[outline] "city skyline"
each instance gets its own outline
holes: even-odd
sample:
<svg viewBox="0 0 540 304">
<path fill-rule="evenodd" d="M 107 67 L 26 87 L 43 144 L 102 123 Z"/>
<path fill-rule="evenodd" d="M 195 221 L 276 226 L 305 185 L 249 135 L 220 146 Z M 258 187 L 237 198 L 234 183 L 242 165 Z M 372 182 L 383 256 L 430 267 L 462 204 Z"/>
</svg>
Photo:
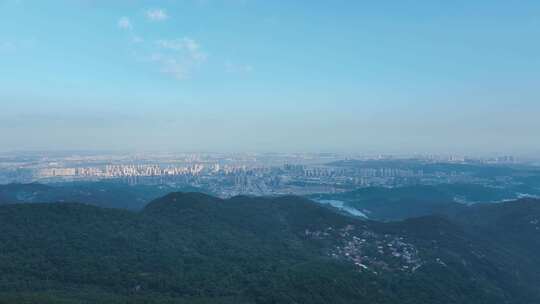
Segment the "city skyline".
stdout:
<svg viewBox="0 0 540 304">
<path fill-rule="evenodd" d="M 275 304 L 540 303 L 540 63 L 540 0 L 401 0 L 395 1 L 307 0 L 0 0 L 0 259 L 0 304 L 17 303 Z"/>
<path fill-rule="evenodd" d="M 426 153 L 487 155 L 491 154 L 534 155 L 540 153 L 539 131 L 540 41 L 539 2 L 528 1 L 512 4 L 502 0 L 486 1 L 367 3 L 348 1 L 316 1 L 272 2 L 256 0 L 115 1 L 89 0 L 66 1 L 1 0 L 0 5 L 0 105 L 0 139 L 2 151 L 61 150 L 275 152 L 319 152 L 412 154 Z"/>
<path fill-rule="evenodd" d="M 381 187 L 390 188 L 422 185 L 471 184 L 494 187 L 515 185 L 515 181 L 506 177 L 496 176 L 497 171 L 520 177 L 514 170 L 529 174 L 538 170 L 538 163 L 508 155 L 491 158 L 474 158 L 455 155 L 450 156 L 430 155 L 403 157 L 389 155 L 369 156 L 332 154 L 289 153 L 198 153 L 93 154 L 43 153 L 25 154 L 13 154 L 0 156 L 0 184 L 15 185 L 34 183 L 54 184 L 100 182 L 134 186 L 139 185 L 149 185 L 181 188 L 212 193 L 224 198 L 239 195 L 305 195 L 321 193 L 336 193 L 359 188 Z M 514 195 L 536 195 L 538 189 L 531 189 Z"/>
</svg>

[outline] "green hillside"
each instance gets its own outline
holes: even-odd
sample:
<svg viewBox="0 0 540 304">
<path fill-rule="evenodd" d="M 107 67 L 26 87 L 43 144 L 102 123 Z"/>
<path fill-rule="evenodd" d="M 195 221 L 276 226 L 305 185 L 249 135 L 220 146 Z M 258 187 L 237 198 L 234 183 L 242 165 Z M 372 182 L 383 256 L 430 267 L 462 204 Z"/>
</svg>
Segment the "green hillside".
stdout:
<svg viewBox="0 0 540 304">
<path fill-rule="evenodd" d="M 117 208 L 133 210 L 140 210 L 151 201 L 174 191 L 194 191 L 203 192 L 205 190 L 188 186 L 180 187 L 175 187 L 164 185 L 130 185 L 116 181 L 101 181 L 99 182 L 67 182 L 47 185 L 38 183 L 22 184 L 14 184 L 0 185 L 0 205 L 4 204 L 23 203 L 42 203 L 75 202 L 109 208 Z"/>
<path fill-rule="evenodd" d="M 459 221 L 440 217 L 426 217 L 391 223 L 364 221 L 343 215 L 299 197 L 260 198 L 240 197 L 224 200 L 198 193 L 173 193 L 154 201 L 140 212 L 110 209 L 78 204 L 25 204 L 0 206 L 0 274 L 0 303 L 412 303 L 533 303 L 539 301 L 537 259 L 515 264 L 515 260 L 533 248 L 518 237 L 512 240 L 512 251 L 492 235 L 491 221 L 477 225 L 468 220 Z M 516 202 L 512 208 L 528 208 L 523 214 L 540 216 L 536 201 Z M 499 219 L 507 212 L 506 204 L 494 205 Z M 493 212 L 480 207 L 471 214 Z M 527 239 L 540 237 L 533 229 Z"/>
</svg>

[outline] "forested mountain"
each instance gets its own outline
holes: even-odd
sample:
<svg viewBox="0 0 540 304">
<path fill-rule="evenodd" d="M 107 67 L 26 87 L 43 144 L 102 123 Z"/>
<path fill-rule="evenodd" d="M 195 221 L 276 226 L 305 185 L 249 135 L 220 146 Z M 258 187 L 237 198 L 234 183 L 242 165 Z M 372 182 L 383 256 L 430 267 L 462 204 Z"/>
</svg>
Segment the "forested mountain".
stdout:
<svg viewBox="0 0 540 304">
<path fill-rule="evenodd" d="M 432 215 L 445 215 L 468 210 L 467 205 L 508 201 L 517 199 L 526 196 L 537 197 L 540 193 L 540 189 L 531 183 L 502 187 L 492 187 L 475 184 L 455 184 L 421 185 L 398 187 L 393 188 L 375 187 L 362 188 L 348 192 L 310 195 L 309 198 L 320 201 L 340 201 L 345 206 L 359 210 L 371 219 L 384 221 L 393 220 L 401 220 L 413 217 Z"/>
<path fill-rule="evenodd" d="M 340 214 L 302 198 L 294 197 L 260 198 L 240 197 L 224 200 L 198 193 L 172 193 L 154 201 L 138 212 L 67 203 L 49 204 L 17 204 L 0 206 L 0 303 L 412 303 L 535 303 L 540 301 L 538 286 L 540 261 L 534 256 L 540 242 L 540 201 L 530 200 L 476 207 L 447 217 L 429 216 L 399 222 L 383 223 L 363 220 Z"/>
<path fill-rule="evenodd" d="M 188 186 L 180 187 L 174 187 L 163 185 L 130 185 L 115 181 L 101 181 L 99 182 L 66 182 L 46 185 L 37 183 L 23 184 L 14 184 L 0 185 L 0 205 L 4 204 L 23 203 L 44 203 L 75 202 L 109 208 L 117 208 L 133 210 L 140 210 L 151 201 L 174 191 L 196 191 L 201 192 L 205 190 Z"/>
</svg>

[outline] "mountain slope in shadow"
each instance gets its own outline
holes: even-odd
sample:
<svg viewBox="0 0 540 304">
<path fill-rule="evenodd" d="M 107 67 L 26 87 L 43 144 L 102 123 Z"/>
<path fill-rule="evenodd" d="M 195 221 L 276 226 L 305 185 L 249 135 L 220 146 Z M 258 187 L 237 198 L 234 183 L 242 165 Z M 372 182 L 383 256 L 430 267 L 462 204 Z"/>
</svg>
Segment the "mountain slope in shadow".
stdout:
<svg viewBox="0 0 540 304">
<path fill-rule="evenodd" d="M 506 245 L 492 235 L 492 227 L 488 224 L 479 228 L 470 220 L 431 216 L 390 223 L 366 221 L 343 215 L 305 199 L 296 197 L 237 197 L 225 200 L 198 193 L 171 193 L 150 203 L 140 212 L 100 208 L 78 204 L 32 204 L 0 206 L 0 222 L 3 226 L 0 238 L 0 302 L 55 303 L 61 301 L 68 303 L 271 303 L 534 303 L 540 299 L 537 289 L 538 276 L 534 270 L 539 266 L 534 259 L 515 267 L 514 259 L 533 249 L 516 238 L 512 244 L 514 250 L 503 249 Z M 522 204 L 538 204 L 533 201 L 512 203 L 514 208 L 520 209 Z M 509 208 L 502 204 L 497 206 L 502 218 Z M 529 215 L 539 211 L 533 208 L 522 213 Z M 492 211 L 479 208 L 478 213 Z"/>
</svg>

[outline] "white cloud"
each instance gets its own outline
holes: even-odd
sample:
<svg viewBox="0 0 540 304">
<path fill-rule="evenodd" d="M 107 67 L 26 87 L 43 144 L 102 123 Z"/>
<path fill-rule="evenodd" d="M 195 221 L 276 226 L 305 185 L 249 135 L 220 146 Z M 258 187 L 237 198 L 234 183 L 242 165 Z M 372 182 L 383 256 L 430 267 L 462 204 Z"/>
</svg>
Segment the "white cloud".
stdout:
<svg viewBox="0 0 540 304">
<path fill-rule="evenodd" d="M 149 56 L 149 61 L 158 65 L 159 70 L 163 73 L 171 75 L 178 80 L 189 79 L 193 71 L 200 67 L 206 60 L 207 56 L 203 51 L 201 45 L 193 39 L 188 37 L 169 40 L 157 40 L 154 45 L 157 47 L 157 50 Z"/>
<path fill-rule="evenodd" d="M 131 41 L 132 39 L 132 42 L 137 44 L 139 43 L 143 43 L 144 41 L 145 40 L 141 37 L 137 35 L 133 35 Z"/>
<path fill-rule="evenodd" d="M 229 62 L 226 62 L 225 65 L 225 70 L 230 73 L 251 73 L 254 69 L 253 65 L 237 64 Z"/>
<path fill-rule="evenodd" d="M 163 21 L 169 18 L 168 14 L 167 13 L 164 9 L 151 9 L 146 12 L 146 16 L 149 20 L 154 21 Z"/>
<path fill-rule="evenodd" d="M 183 58 L 176 58 L 172 56 L 157 52 L 151 54 L 142 60 L 155 64 L 160 72 L 167 74 L 172 76 L 178 80 L 183 80 L 189 78 L 193 65 L 188 61 Z"/>
<path fill-rule="evenodd" d="M 164 49 L 168 49 L 176 51 L 180 51 L 185 49 L 185 46 L 183 40 L 179 39 L 181 40 L 175 39 L 177 40 L 160 40 L 156 41 L 156 44 L 160 47 Z"/>
<path fill-rule="evenodd" d="M 159 40 L 155 42 L 159 47 L 163 49 L 170 50 L 183 53 L 191 59 L 198 62 L 206 61 L 207 57 L 206 53 L 203 52 L 199 43 L 193 39 L 188 37 L 183 37 L 185 38 L 170 40 Z"/>
<path fill-rule="evenodd" d="M 162 61 L 162 66 L 161 71 L 164 73 L 172 75 L 174 77 L 179 80 L 183 80 L 187 78 L 189 78 L 190 69 L 189 65 L 183 62 L 180 62 L 176 59 L 169 58 Z"/>
<path fill-rule="evenodd" d="M 158 53 L 154 53 L 150 55 L 149 60 L 151 61 L 155 61 L 153 62 L 159 61 L 163 58 L 162 54 Z"/>
<path fill-rule="evenodd" d="M 14 53 L 20 51 L 25 51 L 30 50 L 36 47 L 37 43 L 37 42 L 35 38 L 25 38 L 23 39 L 18 39 L 14 41 L 0 41 L 0 53 Z"/>
<path fill-rule="evenodd" d="M 171 52 L 160 48 L 151 53 L 146 55 L 138 56 L 140 60 L 152 64 L 160 72 L 171 76 L 178 80 L 182 80 L 189 79 L 194 71 L 198 69 L 201 66 L 202 62 L 194 59 L 188 54 L 181 52 Z"/>
<path fill-rule="evenodd" d="M 201 67 L 202 64 L 207 60 L 207 56 L 202 47 L 196 40 L 189 37 L 185 37 L 174 39 L 163 39 L 154 41 L 147 44 L 143 38 L 133 31 L 133 26 L 128 17 L 123 17 L 118 20 L 118 25 L 121 29 L 128 30 L 132 45 L 132 53 L 139 61 L 144 62 L 152 66 L 158 71 L 171 76 L 178 80 L 182 80 L 190 78 L 191 74 Z M 162 20 L 167 17 L 166 13 L 162 10 L 148 11 L 148 17 L 154 20 Z"/>
<path fill-rule="evenodd" d="M 0 42 L 0 52 L 14 52 L 17 50 L 17 46 L 12 42 L 6 41 L 8 42 Z"/>
<path fill-rule="evenodd" d="M 124 30 L 131 30 L 133 27 L 129 18 L 127 17 L 121 17 L 118 21 L 117 23 L 118 27 Z"/>
</svg>

